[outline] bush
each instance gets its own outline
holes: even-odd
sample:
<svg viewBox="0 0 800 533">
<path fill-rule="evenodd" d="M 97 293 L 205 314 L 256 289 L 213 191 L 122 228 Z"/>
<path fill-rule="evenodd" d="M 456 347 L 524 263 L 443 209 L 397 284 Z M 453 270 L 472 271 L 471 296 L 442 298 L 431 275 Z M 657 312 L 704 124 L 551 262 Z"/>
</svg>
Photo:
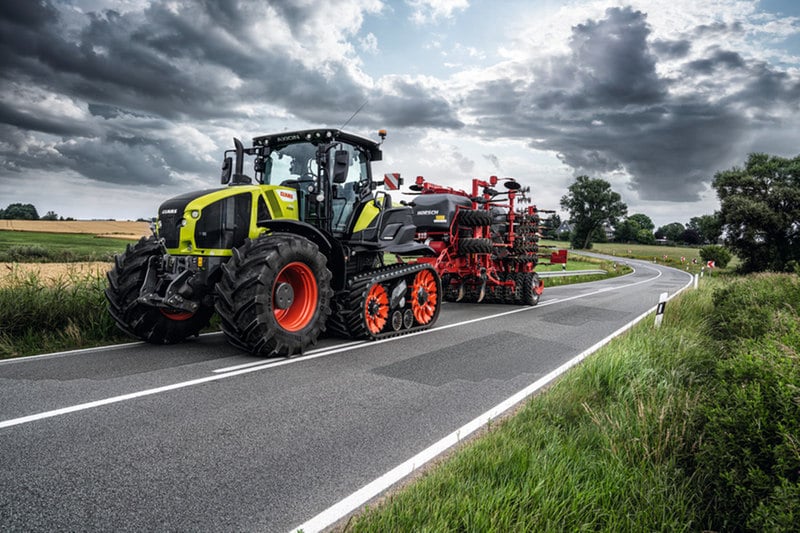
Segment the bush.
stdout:
<svg viewBox="0 0 800 533">
<path fill-rule="evenodd" d="M 711 261 L 715 262 L 716 267 L 721 268 L 725 268 L 731 260 L 732 256 L 728 249 L 722 246 L 716 245 L 709 245 L 701 248 L 699 252 L 701 258 L 706 262 Z"/>
<path fill-rule="evenodd" d="M 707 510 L 706 527 L 718 530 L 791 530 L 800 515 L 800 359 L 800 283 L 796 276 L 774 274 L 749 277 L 732 282 L 714 294 L 714 312 L 709 321 L 712 336 L 722 342 L 724 356 L 717 360 L 704 385 L 707 394 L 698 411 L 698 438 L 693 457 L 695 467 L 694 478 Z"/>
</svg>

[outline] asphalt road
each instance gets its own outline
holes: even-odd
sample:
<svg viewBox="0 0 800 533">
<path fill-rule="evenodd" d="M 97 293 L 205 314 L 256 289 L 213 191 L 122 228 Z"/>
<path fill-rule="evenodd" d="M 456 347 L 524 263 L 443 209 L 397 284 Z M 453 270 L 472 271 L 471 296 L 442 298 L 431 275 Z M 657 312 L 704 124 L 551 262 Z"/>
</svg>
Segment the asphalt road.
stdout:
<svg viewBox="0 0 800 533">
<path fill-rule="evenodd" d="M 325 524 L 329 511 L 315 522 L 306 522 L 503 402 L 656 306 L 660 292 L 676 293 L 692 281 L 688 273 L 631 260 L 636 273 L 611 280 L 546 289 L 538 307 L 445 303 L 435 329 L 415 335 L 369 343 L 324 339 L 306 355 L 289 359 L 257 359 L 235 350 L 218 333 L 176 346 L 129 345 L 0 362 L 0 529 L 14 531 L 287 531 L 304 523 L 307 531 Z"/>
</svg>

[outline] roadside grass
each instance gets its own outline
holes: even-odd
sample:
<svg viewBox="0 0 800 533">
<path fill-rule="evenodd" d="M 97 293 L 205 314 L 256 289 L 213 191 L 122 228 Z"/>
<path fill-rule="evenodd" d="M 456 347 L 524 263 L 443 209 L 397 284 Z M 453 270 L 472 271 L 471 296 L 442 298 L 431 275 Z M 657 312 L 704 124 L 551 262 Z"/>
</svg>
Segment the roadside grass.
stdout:
<svg viewBox="0 0 800 533">
<path fill-rule="evenodd" d="M 612 261 L 586 256 L 582 256 L 575 254 L 569 254 L 566 271 L 589 270 L 605 270 L 608 274 L 591 274 L 576 276 L 557 276 L 544 278 L 545 289 L 560 286 L 576 283 L 582 283 L 607 279 L 627 274 L 633 271 L 631 267 L 621 262 Z M 562 271 L 562 265 L 555 264 L 553 265 L 541 265 L 536 268 L 536 272 L 557 272 Z"/>
<path fill-rule="evenodd" d="M 87 261 L 112 261 L 115 254 L 123 252 L 130 240 L 100 237 L 84 234 L 49 233 L 6 231 L 0 231 L 0 262 L 53 262 L 57 263 Z"/>
<path fill-rule="evenodd" d="M 546 392 L 531 399 L 515 415 L 490 426 L 484 435 L 465 444 L 441 465 L 355 518 L 344 529 L 348 531 L 688 531 L 711 530 L 734 531 L 795 531 L 800 513 L 800 395 L 799 330 L 800 282 L 796 276 L 772 275 L 754 278 L 706 278 L 702 286 L 671 301 L 661 328 L 656 329 L 648 318 L 567 373 Z"/>
<path fill-rule="evenodd" d="M 66 274 L 52 281 L 45 281 L 36 273 L 24 274 L 15 269 L 8 275 L 7 284 L 0 286 L 0 359 L 129 341 L 128 337 L 118 330 L 106 310 L 104 291 L 106 280 L 103 274 Z"/>
</svg>

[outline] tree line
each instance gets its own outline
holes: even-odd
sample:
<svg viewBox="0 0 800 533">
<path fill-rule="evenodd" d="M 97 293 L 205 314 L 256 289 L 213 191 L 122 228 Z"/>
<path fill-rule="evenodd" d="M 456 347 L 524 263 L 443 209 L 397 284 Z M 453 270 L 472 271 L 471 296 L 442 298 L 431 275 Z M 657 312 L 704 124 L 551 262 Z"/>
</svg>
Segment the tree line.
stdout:
<svg viewBox="0 0 800 533">
<path fill-rule="evenodd" d="M 561 199 L 560 206 L 569 213 L 570 230 L 568 236 L 572 247 L 576 249 L 590 249 L 593 242 L 613 240 L 619 242 L 655 243 L 658 239 L 688 245 L 724 243 L 725 247 L 740 258 L 742 272 L 766 271 L 800 271 L 800 157 L 786 158 L 760 153 L 749 154 L 744 167 L 716 172 L 711 183 L 720 201 L 720 209 L 715 213 L 692 218 L 686 225 L 674 222 L 656 229 L 650 218 L 642 213 L 627 215 L 627 206 L 606 180 L 579 176 Z"/>
<path fill-rule="evenodd" d="M 64 218 L 58 216 L 54 211 L 49 211 L 44 215 L 40 217 L 35 206 L 31 204 L 13 203 L 8 205 L 5 209 L 0 209 L 0 219 L 19 220 L 65 220 Z M 66 220 L 74 220 L 71 218 L 67 218 Z"/>
</svg>

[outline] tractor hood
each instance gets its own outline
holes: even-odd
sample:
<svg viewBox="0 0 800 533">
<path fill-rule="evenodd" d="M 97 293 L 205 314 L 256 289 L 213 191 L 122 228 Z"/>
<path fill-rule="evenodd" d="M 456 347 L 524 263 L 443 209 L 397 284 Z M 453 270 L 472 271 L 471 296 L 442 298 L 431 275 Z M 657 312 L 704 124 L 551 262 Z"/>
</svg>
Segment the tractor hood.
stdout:
<svg viewBox="0 0 800 533">
<path fill-rule="evenodd" d="M 158 219 L 157 224 L 159 237 L 164 239 L 166 248 L 177 248 L 179 243 L 181 222 L 183 218 L 187 205 L 194 200 L 215 192 L 220 190 L 220 188 L 188 192 L 169 199 L 162 203 L 158 211 Z"/>
</svg>

